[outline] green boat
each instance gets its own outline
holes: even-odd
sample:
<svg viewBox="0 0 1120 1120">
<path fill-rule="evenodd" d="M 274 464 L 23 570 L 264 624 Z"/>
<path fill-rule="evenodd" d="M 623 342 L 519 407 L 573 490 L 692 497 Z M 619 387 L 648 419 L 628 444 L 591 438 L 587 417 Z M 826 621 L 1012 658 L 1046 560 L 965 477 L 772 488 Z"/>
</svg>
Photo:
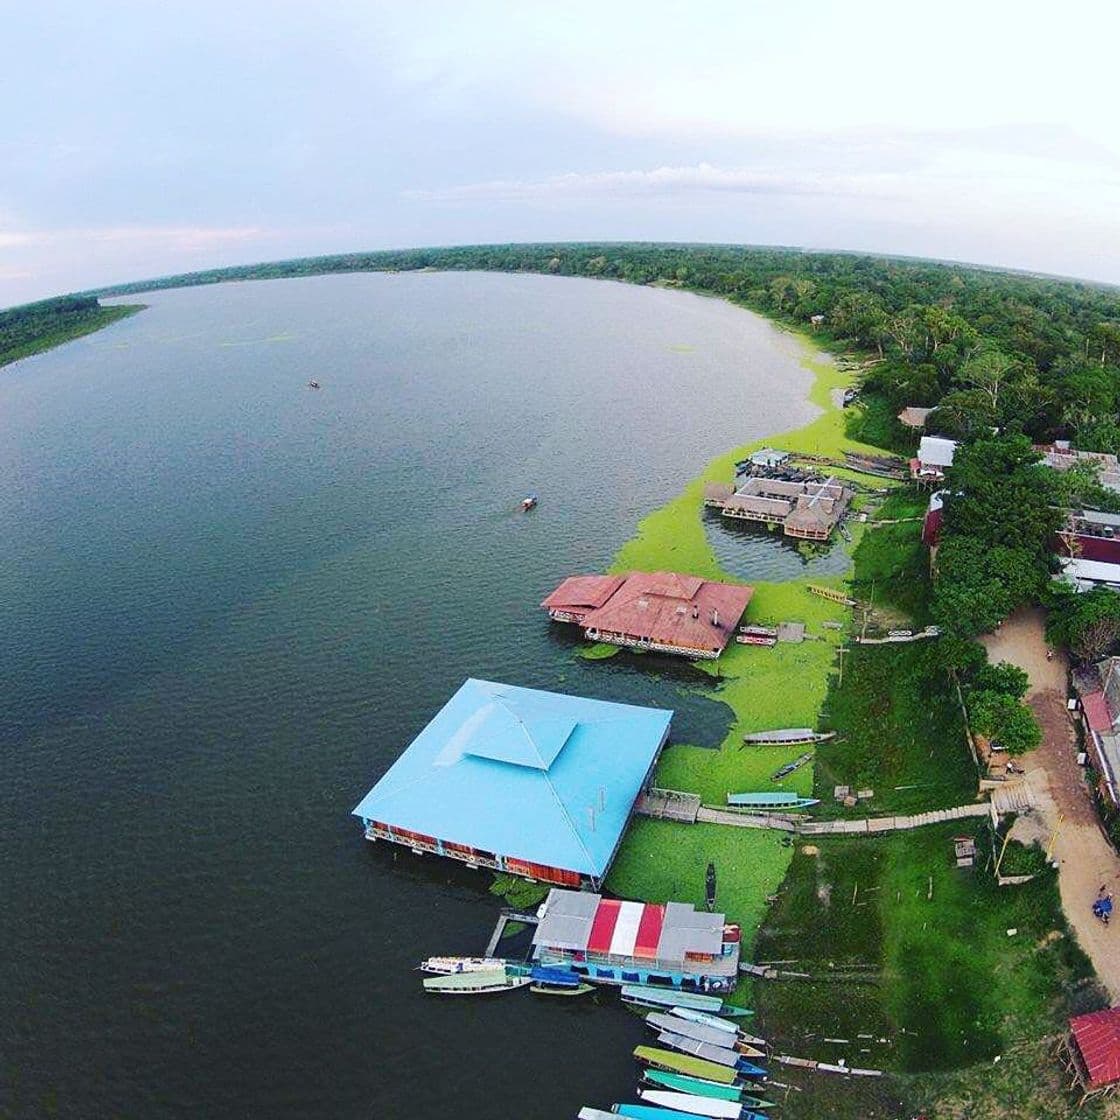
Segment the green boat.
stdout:
<svg viewBox="0 0 1120 1120">
<path fill-rule="evenodd" d="M 725 1066 L 686 1054 L 655 1047 L 639 1046 L 633 1051 L 634 1057 L 646 1065 L 664 1070 L 723 1084 L 733 1084 L 737 1077 L 737 1069 Z"/>
<path fill-rule="evenodd" d="M 621 994 L 624 1002 L 643 1006 L 684 1007 L 707 1012 L 719 1012 L 723 1006 L 723 1001 L 719 997 L 667 988 L 636 985 L 623 985 Z"/>
<path fill-rule="evenodd" d="M 659 1085 L 669 1089 L 694 1095 L 729 1101 L 738 1102 L 751 1109 L 763 1109 L 775 1107 L 774 1103 L 745 1093 L 744 1088 L 657 1069 L 645 1069 L 643 1079 L 652 1084 Z"/>
<path fill-rule="evenodd" d="M 767 809 L 781 809 L 785 810 L 806 808 L 819 804 L 819 799 L 802 797 L 795 793 L 775 792 L 751 792 L 749 793 L 727 793 L 727 804 L 733 807 Z"/>
</svg>

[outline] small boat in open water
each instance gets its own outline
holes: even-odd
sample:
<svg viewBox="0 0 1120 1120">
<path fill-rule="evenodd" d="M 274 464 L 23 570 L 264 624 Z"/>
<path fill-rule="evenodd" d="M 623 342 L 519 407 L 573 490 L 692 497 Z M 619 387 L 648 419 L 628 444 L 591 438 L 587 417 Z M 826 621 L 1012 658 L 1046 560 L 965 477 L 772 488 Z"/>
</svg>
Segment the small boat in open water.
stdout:
<svg viewBox="0 0 1120 1120">
<path fill-rule="evenodd" d="M 530 494 L 523 499 L 521 503 L 521 509 L 524 511 L 528 511 L 536 507 L 538 503 L 538 496 L 535 494 Z"/>
<path fill-rule="evenodd" d="M 529 985 L 532 979 L 527 975 L 507 972 L 505 968 L 495 970 L 467 972 L 430 977 L 422 980 L 425 991 L 437 994 L 456 995 L 485 994 L 502 992 Z"/>
<path fill-rule="evenodd" d="M 310 389 L 317 390 L 321 388 L 320 384 L 316 379 L 311 379 L 308 383 L 308 388 Z"/>
</svg>

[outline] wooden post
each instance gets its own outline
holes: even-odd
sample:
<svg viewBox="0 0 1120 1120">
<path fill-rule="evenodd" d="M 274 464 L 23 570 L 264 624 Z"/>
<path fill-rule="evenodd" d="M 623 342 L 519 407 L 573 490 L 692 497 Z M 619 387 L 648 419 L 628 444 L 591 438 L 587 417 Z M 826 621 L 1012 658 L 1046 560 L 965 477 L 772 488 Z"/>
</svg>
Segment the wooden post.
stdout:
<svg viewBox="0 0 1120 1120">
<path fill-rule="evenodd" d="M 1064 814 L 1059 813 L 1057 822 L 1049 840 L 1046 855 L 1046 860 L 1048 864 L 1051 862 L 1056 841 L 1062 825 L 1064 821 Z"/>
<path fill-rule="evenodd" d="M 1000 868 L 1005 852 L 1010 840 L 1010 827 L 1004 838 L 1003 844 L 993 872 L 998 881 Z"/>
</svg>

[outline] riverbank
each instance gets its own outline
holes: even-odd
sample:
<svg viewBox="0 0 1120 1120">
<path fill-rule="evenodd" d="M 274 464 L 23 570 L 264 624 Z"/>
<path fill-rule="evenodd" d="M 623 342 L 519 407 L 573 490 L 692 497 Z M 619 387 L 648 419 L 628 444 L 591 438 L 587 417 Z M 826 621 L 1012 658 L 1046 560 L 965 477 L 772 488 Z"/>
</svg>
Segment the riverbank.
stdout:
<svg viewBox="0 0 1120 1120">
<path fill-rule="evenodd" d="M 63 297 L 0 312 L 0 367 L 59 346 L 102 329 L 145 308 L 144 304 L 101 306 L 95 299 Z"/>
</svg>

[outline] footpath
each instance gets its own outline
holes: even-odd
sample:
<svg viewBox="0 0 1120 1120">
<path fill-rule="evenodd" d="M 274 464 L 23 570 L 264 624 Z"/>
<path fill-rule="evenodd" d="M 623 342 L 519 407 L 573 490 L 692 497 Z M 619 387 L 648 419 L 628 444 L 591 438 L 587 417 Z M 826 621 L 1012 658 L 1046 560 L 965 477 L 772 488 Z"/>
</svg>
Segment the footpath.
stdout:
<svg viewBox="0 0 1120 1120">
<path fill-rule="evenodd" d="M 1102 884 L 1120 898 L 1120 859 L 1101 829 L 1081 768 L 1077 764 L 1074 732 L 1066 709 L 1067 665 L 1062 655 L 1047 661 L 1042 611 L 1035 609 L 1018 612 L 1003 623 L 999 631 L 982 639 L 992 663 L 1007 661 L 1027 671 L 1029 683 L 1026 699 L 1044 732 L 1041 747 L 1020 759 L 1034 793 L 1037 812 L 1041 815 L 1047 839 L 1056 833 L 1054 856 L 1058 862 L 1060 895 L 1067 920 L 1114 1004 L 1120 1003 L 1120 922 L 1106 927 L 1092 915 L 1091 907 Z"/>
</svg>

